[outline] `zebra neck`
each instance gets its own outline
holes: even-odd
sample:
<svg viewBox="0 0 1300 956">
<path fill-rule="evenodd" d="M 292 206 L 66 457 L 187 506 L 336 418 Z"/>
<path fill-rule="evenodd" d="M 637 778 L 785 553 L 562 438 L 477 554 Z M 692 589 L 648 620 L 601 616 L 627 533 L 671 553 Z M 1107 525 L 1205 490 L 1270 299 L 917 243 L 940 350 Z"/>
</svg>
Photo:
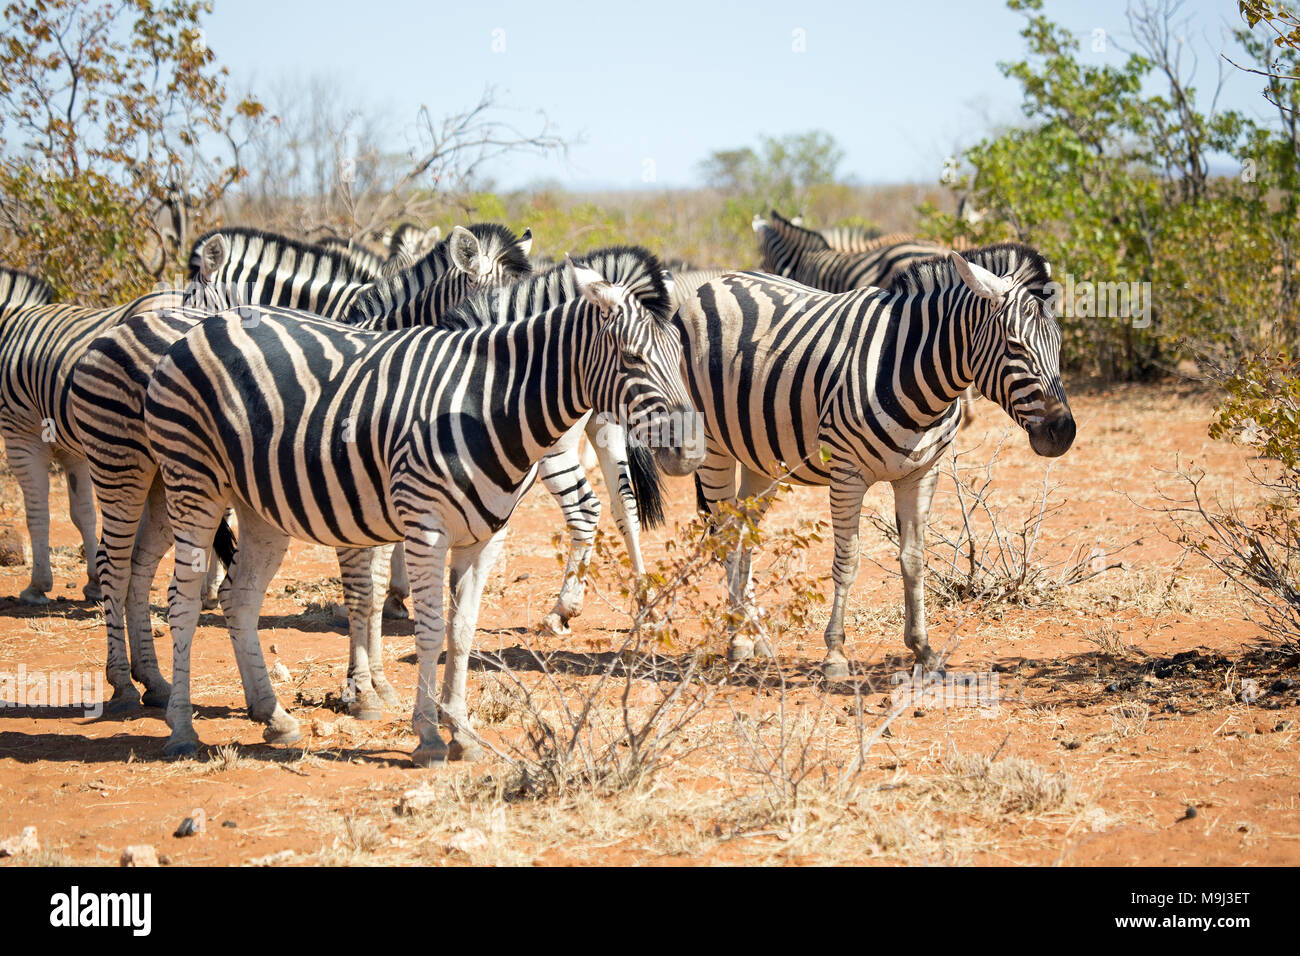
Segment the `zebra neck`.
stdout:
<svg viewBox="0 0 1300 956">
<path fill-rule="evenodd" d="M 526 470 L 594 407 L 588 380 L 599 331 L 589 309 L 576 302 L 523 320 L 483 330 L 490 341 L 484 387 L 485 416 L 504 447 L 513 446 L 527 456 Z"/>
<path fill-rule="evenodd" d="M 981 306 L 966 290 L 936 289 L 920 293 L 910 292 L 895 298 L 892 320 L 888 325 L 880 353 L 880 374 L 876 375 L 877 388 L 892 393 L 893 400 L 905 399 L 910 409 L 908 416 L 918 426 L 925 427 L 948 415 L 953 404 L 974 381 L 972 348 L 975 312 Z"/>
</svg>

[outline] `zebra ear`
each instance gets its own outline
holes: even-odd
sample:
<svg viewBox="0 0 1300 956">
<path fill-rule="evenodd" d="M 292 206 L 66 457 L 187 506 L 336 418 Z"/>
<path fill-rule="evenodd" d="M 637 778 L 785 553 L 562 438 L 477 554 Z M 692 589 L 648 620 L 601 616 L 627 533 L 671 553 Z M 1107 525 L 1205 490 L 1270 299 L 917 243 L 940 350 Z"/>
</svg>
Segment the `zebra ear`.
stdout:
<svg viewBox="0 0 1300 956">
<path fill-rule="evenodd" d="M 789 220 L 791 224 L 799 227 L 803 227 L 803 218 L 802 214 L 793 217 Z"/>
<path fill-rule="evenodd" d="M 477 274 L 478 270 L 477 263 L 480 252 L 480 245 L 477 237 L 464 227 L 457 225 L 453 229 L 449 238 L 451 259 L 454 266 L 462 272 Z"/>
<path fill-rule="evenodd" d="M 533 238 L 530 227 L 519 237 L 517 244 L 525 256 L 529 254 L 532 246 Z"/>
<path fill-rule="evenodd" d="M 617 309 L 620 302 L 612 285 L 598 272 L 584 265 L 577 265 L 566 252 L 565 260 L 573 272 L 578 291 L 585 300 L 596 307 L 603 315 Z"/>
<path fill-rule="evenodd" d="M 667 296 L 671 303 L 675 290 L 675 281 L 671 273 L 664 270 L 661 274 Z"/>
<path fill-rule="evenodd" d="M 1000 300 L 1012 287 L 1013 283 L 1010 279 L 998 276 L 976 264 L 967 262 L 957 251 L 949 251 L 949 257 L 965 285 L 978 295 L 993 300 Z"/>
<path fill-rule="evenodd" d="M 427 249 L 437 244 L 442 239 L 442 231 L 440 227 L 436 225 L 426 231 L 421 244 L 421 249 Z"/>
<path fill-rule="evenodd" d="M 767 223 L 760 214 L 755 213 L 752 219 L 751 225 L 754 232 L 757 233 L 767 227 Z"/>
<path fill-rule="evenodd" d="M 210 283 L 221 267 L 225 264 L 230 252 L 229 244 L 224 236 L 219 234 L 211 237 L 205 242 L 199 251 L 199 257 L 198 278 L 204 283 Z"/>
</svg>

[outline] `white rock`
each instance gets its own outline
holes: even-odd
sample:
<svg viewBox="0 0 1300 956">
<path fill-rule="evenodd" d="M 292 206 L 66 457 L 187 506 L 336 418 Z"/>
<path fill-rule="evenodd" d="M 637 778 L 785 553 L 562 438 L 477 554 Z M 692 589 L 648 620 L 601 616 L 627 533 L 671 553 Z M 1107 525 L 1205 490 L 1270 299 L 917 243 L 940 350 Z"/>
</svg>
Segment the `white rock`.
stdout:
<svg viewBox="0 0 1300 956">
<path fill-rule="evenodd" d="M 277 682 L 285 682 L 291 680 L 291 674 L 287 667 L 281 661 L 276 661 L 269 671 L 270 677 Z"/>
<path fill-rule="evenodd" d="M 401 798 L 398 809 L 400 813 L 409 815 L 433 805 L 438 801 L 438 792 L 430 787 L 421 787 L 404 792 Z"/>
<path fill-rule="evenodd" d="M 446 845 L 447 852 L 461 852 L 469 855 L 475 850 L 480 849 L 487 845 L 487 836 L 478 828 L 465 828 L 452 836 Z"/>
<path fill-rule="evenodd" d="M 282 865 L 292 862 L 296 855 L 295 850 L 288 849 L 274 854 L 248 860 L 246 865 L 253 866 L 262 867 Z"/>
<path fill-rule="evenodd" d="M 311 727 L 313 736 L 324 738 L 334 736 L 338 731 L 338 727 L 337 723 L 316 718 L 312 722 Z"/>
<path fill-rule="evenodd" d="M 120 867 L 156 867 L 160 865 L 156 849 L 151 845 L 135 845 L 126 847 L 120 858 Z"/>
<path fill-rule="evenodd" d="M 37 835 L 37 830 L 33 825 L 23 828 L 20 835 L 9 838 L 0 843 L 0 858 L 9 857 L 16 857 L 39 852 L 40 847 Z"/>
</svg>

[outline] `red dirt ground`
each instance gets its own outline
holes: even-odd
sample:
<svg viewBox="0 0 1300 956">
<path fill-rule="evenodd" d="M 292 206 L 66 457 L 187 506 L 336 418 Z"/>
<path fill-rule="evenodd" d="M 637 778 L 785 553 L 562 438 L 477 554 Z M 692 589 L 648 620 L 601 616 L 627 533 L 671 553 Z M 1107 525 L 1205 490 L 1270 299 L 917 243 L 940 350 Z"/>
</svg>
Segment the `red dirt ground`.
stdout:
<svg viewBox="0 0 1300 956">
<path fill-rule="evenodd" d="M 869 846 L 828 851 L 784 833 L 746 832 L 735 820 L 702 829 L 688 816 L 659 818 L 647 830 L 600 836 L 579 802 L 506 806 L 506 821 L 488 829 L 510 834 L 512 856 L 492 857 L 447 849 L 446 828 L 458 826 L 454 805 L 437 824 L 401 817 L 392 810 L 402 792 L 430 780 L 453 794 L 467 771 L 455 766 L 424 772 L 410 767 L 409 712 L 367 726 L 333 710 L 346 667 L 346 639 L 317 605 L 341 599 L 331 550 L 294 544 L 263 608 L 262 641 L 268 660 L 282 662 L 293 676 L 276 690 L 306 731 L 303 743 L 283 751 L 262 745 L 260 728 L 248 721 L 220 614 L 205 614 L 196 640 L 193 689 L 197 730 L 207 747 L 196 759 L 168 763 L 161 754 L 167 731 L 161 710 L 143 709 L 122 719 L 88 719 L 77 711 L 0 708 L 0 840 L 36 825 L 44 852 L 16 861 L 114 865 L 126 845 L 151 843 L 173 864 L 238 864 L 292 849 L 292 862 L 493 861 L 653 863 L 742 862 L 758 856 L 778 862 L 842 861 L 1194 865 L 1300 863 L 1300 782 L 1297 778 L 1297 690 L 1268 690 L 1295 672 L 1296 656 L 1266 650 L 1236 591 L 1171 540 L 1156 488 L 1179 490 L 1172 471 L 1180 462 L 1208 469 L 1215 492 L 1249 498 L 1245 452 L 1206 437 L 1211 402 L 1201 393 L 1164 387 L 1094 391 L 1075 398 L 1079 441 L 1050 471 L 1063 507 L 1043 529 L 1049 555 L 1137 541 L 1118 558 L 1125 563 L 1047 606 L 994 609 L 975 618 L 931 604 L 932 644 L 960 637 L 949 668 L 1000 671 L 1002 704 L 995 718 L 949 708 L 906 711 L 871 752 L 869 783 L 922 779 L 939 771 L 948 752 L 1016 757 L 1067 776 L 1079 801 L 1072 813 L 948 816 L 944 826 L 964 839 L 922 858 Z M 483 604 L 479 649 L 508 652 L 523 645 L 588 653 L 609 650 L 622 625 L 619 613 L 592 597 L 569 638 L 537 638 L 524 631 L 549 609 L 560 575 L 552 539 L 560 514 L 543 490 L 535 488 L 512 519 L 510 537 Z M 36 610 L 12 600 L 27 582 L 27 566 L 0 569 L 0 669 L 102 671 L 105 639 L 98 607 L 77 600 L 84 578 L 61 486 L 54 499 L 55 604 Z M 876 711 L 889 700 L 889 677 L 903 668 L 896 558 L 888 543 L 864 521 L 862 569 L 850 609 L 850 654 L 873 682 L 864 703 Z M 854 699 L 807 676 L 823 652 L 819 623 L 778 650 L 794 703 L 841 706 Z M 1010 435 L 995 473 L 1001 507 L 1019 515 L 1042 485 L 1045 462 L 1033 457 L 1022 434 Z M 411 625 L 389 624 L 385 669 L 408 701 L 415 684 Z M 828 514 L 825 491 L 797 488 L 767 519 L 773 526 Z M 1010 424 L 1001 412 L 981 401 L 977 423 L 959 441 L 984 459 Z M 700 752 L 689 776 L 664 784 L 707 795 L 739 784 Z M 8 473 L 0 484 L 0 526 L 22 532 L 21 498 Z M 1088 638 L 1107 626 L 1137 649 L 1125 659 L 1106 658 Z M 689 521 L 695 497 L 688 481 L 671 482 L 670 520 Z M 773 692 L 737 684 L 726 689 L 734 706 L 762 710 Z M 171 833 L 197 807 L 207 815 L 207 833 L 184 840 Z M 164 613 L 169 561 L 165 561 L 152 594 L 156 616 Z M 921 799 L 909 808 L 921 842 L 928 838 L 927 803 Z M 891 514 L 888 488 L 869 493 L 866 510 Z M 829 570 L 830 536 L 811 552 L 810 567 Z M 1262 695 L 1250 704 L 1238 699 L 1241 679 L 1255 679 Z M 660 557 L 669 531 L 646 535 L 648 559 Z M 941 490 L 935 520 L 952 522 L 954 501 Z M 315 719 L 339 724 L 329 739 L 309 733 Z M 226 768 L 216 748 L 234 743 L 240 757 Z M 170 662 L 170 641 L 159 615 L 159 655 Z M 465 804 L 463 825 L 484 826 L 477 808 Z M 360 818 L 373 835 L 358 839 L 349 822 Z M 471 672 L 471 708 L 485 671 Z M 716 703 L 708 715 L 725 723 L 728 710 Z"/>
</svg>

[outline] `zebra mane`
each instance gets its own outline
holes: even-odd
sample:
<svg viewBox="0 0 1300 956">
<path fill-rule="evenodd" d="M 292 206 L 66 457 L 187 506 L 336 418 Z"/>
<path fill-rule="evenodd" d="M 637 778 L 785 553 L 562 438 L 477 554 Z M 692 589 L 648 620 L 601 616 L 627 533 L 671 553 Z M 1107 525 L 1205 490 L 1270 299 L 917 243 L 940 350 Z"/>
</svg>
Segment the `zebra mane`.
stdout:
<svg viewBox="0 0 1300 956">
<path fill-rule="evenodd" d="M 547 270 L 519 280 L 510 285 L 481 290 L 459 304 L 440 319 L 439 326 L 464 329 L 532 316 L 579 296 L 573 272 L 564 262 Z M 573 258 L 573 263 L 594 270 L 610 283 L 628 289 L 641 305 L 661 322 L 667 322 L 672 313 L 672 301 L 659 259 L 641 246 L 620 246 L 605 247 Z"/>
<path fill-rule="evenodd" d="M 797 225 L 781 215 L 773 208 L 770 212 L 770 217 L 766 225 L 777 236 L 801 248 L 815 251 L 828 250 L 832 248 L 824 235 L 816 231 Z"/>
<path fill-rule="evenodd" d="M 5 314 L 23 307 L 46 304 L 54 299 L 54 289 L 44 280 L 21 271 L 0 266 L 0 314 Z"/>
<path fill-rule="evenodd" d="M 998 276 L 1014 277 L 1017 284 L 1026 286 L 1036 295 L 1046 298 L 1048 294 L 1044 287 L 1051 281 L 1051 265 L 1039 252 L 1026 244 L 1015 242 L 1003 242 L 970 249 L 962 253 L 962 257 Z M 963 283 L 947 253 L 921 260 L 898 272 L 889 286 L 890 291 L 921 292 L 951 287 Z"/>
<path fill-rule="evenodd" d="M 428 293 L 453 267 L 451 255 L 452 236 L 448 235 L 437 243 L 426 255 L 395 274 L 376 280 L 358 296 L 346 321 L 353 323 L 392 313 Z M 503 261 L 504 270 L 517 274 L 529 274 L 532 270 L 528 257 L 519 247 L 520 238 L 507 227 L 497 223 L 479 223 L 464 227 L 478 239 L 482 255 Z"/>
<path fill-rule="evenodd" d="M 223 227 L 208 231 L 199 237 L 194 244 L 188 261 L 188 277 L 191 282 L 199 282 L 204 249 L 209 241 L 219 236 L 229 244 L 229 252 L 221 271 L 251 255 L 261 260 L 269 253 L 276 261 L 289 257 L 299 270 L 304 260 L 326 266 L 337 281 L 364 284 L 372 281 L 374 277 L 347 255 L 335 249 L 297 240 L 274 233 L 250 227 Z"/>
</svg>

